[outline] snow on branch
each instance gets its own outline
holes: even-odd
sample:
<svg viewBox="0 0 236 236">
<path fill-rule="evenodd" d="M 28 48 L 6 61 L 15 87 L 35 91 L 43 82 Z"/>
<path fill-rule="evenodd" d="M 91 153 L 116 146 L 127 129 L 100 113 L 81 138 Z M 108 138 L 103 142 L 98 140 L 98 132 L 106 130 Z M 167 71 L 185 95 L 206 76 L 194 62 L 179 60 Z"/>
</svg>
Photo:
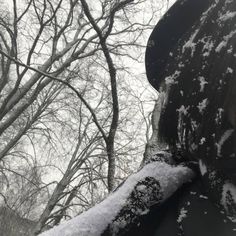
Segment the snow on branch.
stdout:
<svg viewBox="0 0 236 236">
<path fill-rule="evenodd" d="M 151 206 L 158 204 L 159 205 L 171 196 L 177 189 L 181 187 L 183 183 L 190 181 L 194 176 L 194 172 L 189 168 L 181 165 L 177 166 L 168 164 L 157 159 L 158 160 L 145 165 L 143 168 L 136 173 L 128 177 L 124 183 L 120 186 L 103 201 L 87 211 L 72 219 L 41 234 L 41 236 L 102 236 L 106 231 L 106 235 L 119 235 L 123 232 L 128 231 L 131 225 L 139 223 L 139 217 L 148 213 Z M 164 151 L 159 154 L 163 156 Z M 167 156 L 171 154 L 166 152 Z"/>
</svg>

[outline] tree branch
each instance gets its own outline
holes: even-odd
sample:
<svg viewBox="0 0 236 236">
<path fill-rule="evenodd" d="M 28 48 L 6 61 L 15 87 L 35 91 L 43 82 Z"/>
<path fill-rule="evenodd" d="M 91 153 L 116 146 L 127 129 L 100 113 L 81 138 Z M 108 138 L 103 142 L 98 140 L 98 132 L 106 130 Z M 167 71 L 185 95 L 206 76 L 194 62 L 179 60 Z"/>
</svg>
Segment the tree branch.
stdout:
<svg viewBox="0 0 236 236">
<path fill-rule="evenodd" d="M 104 130 L 103 129 L 100 125 L 98 121 L 97 117 L 92 108 L 88 103 L 78 91 L 77 89 L 67 82 L 57 78 L 49 74 L 39 70 L 35 68 L 25 64 L 14 58 L 10 56 L 1 50 L 0 49 L 0 54 L 4 55 L 6 57 L 12 61 L 20 66 L 24 67 L 42 75 L 51 79 L 52 80 L 59 82 L 63 84 L 67 87 L 74 91 L 77 96 L 84 104 L 88 110 L 89 110 L 98 129 L 101 133 L 105 141 L 107 141 L 107 137 Z"/>
</svg>

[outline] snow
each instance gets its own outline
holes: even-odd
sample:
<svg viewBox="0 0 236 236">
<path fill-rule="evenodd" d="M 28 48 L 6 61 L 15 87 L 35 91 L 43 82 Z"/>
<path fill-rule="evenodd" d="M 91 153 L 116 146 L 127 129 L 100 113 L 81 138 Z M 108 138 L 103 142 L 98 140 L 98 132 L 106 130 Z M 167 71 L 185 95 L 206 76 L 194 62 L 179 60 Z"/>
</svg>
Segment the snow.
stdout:
<svg viewBox="0 0 236 236">
<path fill-rule="evenodd" d="M 207 200 L 209 198 L 206 196 L 201 194 L 200 196 L 199 194 L 199 198 Z"/>
<path fill-rule="evenodd" d="M 223 41 L 220 43 L 219 44 L 216 48 L 215 50 L 216 52 L 220 52 L 222 49 L 222 48 L 227 46 L 227 41 Z"/>
<path fill-rule="evenodd" d="M 146 188 L 146 186 L 144 185 L 139 185 L 138 187 L 137 185 L 137 189 L 136 187 L 137 191 L 141 192 L 145 192 Z"/>
<path fill-rule="evenodd" d="M 204 41 L 203 52 L 204 50 L 203 56 L 205 57 L 209 56 L 211 51 L 214 47 L 214 44 L 212 40 L 211 39 L 207 41 L 205 43 Z"/>
<path fill-rule="evenodd" d="M 202 114 L 206 107 L 208 103 L 208 99 L 203 99 L 202 102 L 199 103 L 197 107 L 198 107 L 200 113 Z"/>
<path fill-rule="evenodd" d="M 222 119 L 222 114 L 224 113 L 224 109 L 222 108 L 218 108 L 215 120 L 216 124 L 219 124 Z"/>
<path fill-rule="evenodd" d="M 210 11 L 212 11 L 218 3 L 219 1 L 220 0 L 215 0 L 213 4 L 203 13 L 201 19 L 200 20 L 202 24 L 204 23 L 207 18 L 208 15 Z"/>
<path fill-rule="evenodd" d="M 199 29 L 197 30 L 192 34 L 190 38 L 184 45 L 182 49 L 182 53 L 184 53 L 187 48 L 190 48 L 191 50 L 191 55 L 192 57 L 195 51 L 196 43 L 194 43 L 194 40 L 199 31 Z"/>
<path fill-rule="evenodd" d="M 217 152 L 217 156 L 220 157 L 221 155 L 221 149 L 223 145 L 229 137 L 233 134 L 234 130 L 235 129 L 229 129 L 228 131 L 227 129 L 221 137 L 220 141 L 217 143 L 216 142 Z"/>
<path fill-rule="evenodd" d="M 147 177 L 152 177 L 159 181 L 162 192 L 163 197 L 163 201 L 173 194 L 183 183 L 189 181 L 193 177 L 194 173 L 189 168 L 181 166 L 172 166 L 162 162 L 153 162 L 145 166 L 138 172 L 130 176 L 118 189 L 118 190 L 108 196 L 105 200 L 83 213 L 69 221 L 65 222 L 60 225 L 55 227 L 50 230 L 39 235 L 44 236 L 100 236 L 106 228 L 112 221 L 125 204 L 130 194 L 139 181 L 143 180 Z M 145 190 L 143 186 L 139 186 L 141 191 Z"/>
<path fill-rule="evenodd" d="M 179 68 L 183 68 L 185 66 L 183 62 L 180 62 L 178 65 Z"/>
<path fill-rule="evenodd" d="M 182 209 L 181 207 L 180 213 L 178 217 L 177 222 L 180 223 L 184 220 L 183 219 L 187 217 L 187 215 L 188 211 L 183 207 Z"/>
<path fill-rule="evenodd" d="M 203 136 L 200 140 L 199 144 L 202 145 L 206 142 L 206 138 L 204 137 Z"/>
<path fill-rule="evenodd" d="M 236 12 L 230 12 L 228 11 L 218 19 L 221 21 L 226 21 L 230 19 L 231 19 L 236 16 Z"/>
<path fill-rule="evenodd" d="M 175 83 L 176 81 L 175 82 L 176 78 L 178 78 L 180 74 L 180 71 L 175 71 L 173 74 L 165 78 L 165 81 L 166 85 L 171 85 Z"/>
<path fill-rule="evenodd" d="M 215 50 L 215 51 L 219 53 L 222 49 L 222 48 L 226 47 L 229 41 L 236 33 L 236 31 L 234 31 L 230 32 L 227 36 L 224 36 L 224 40 L 219 43 Z"/>
<path fill-rule="evenodd" d="M 232 44 L 228 50 L 227 48 L 227 53 L 230 54 L 234 53 L 233 52 L 233 49 Z"/>
<path fill-rule="evenodd" d="M 198 79 L 200 83 L 200 92 L 203 92 L 206 84 L 208 84 L 208 83 L 204 77 L 202 76 L 201 75 Z"/>
<path fill-rule="evenodd" d="M 189 107 L 186 108 L 183 104 L 178 110 L 177 108 L 177 112 L 179 112 L 179 114 L 187 115 L 188 113 L 188 111 Z"/>
<path fill-rule="evenodd" d="M 227 69 L 226 73 L 228 73 L 232 74 L 234 70 L 230 67 L 227 67 Z"/>
</svg>

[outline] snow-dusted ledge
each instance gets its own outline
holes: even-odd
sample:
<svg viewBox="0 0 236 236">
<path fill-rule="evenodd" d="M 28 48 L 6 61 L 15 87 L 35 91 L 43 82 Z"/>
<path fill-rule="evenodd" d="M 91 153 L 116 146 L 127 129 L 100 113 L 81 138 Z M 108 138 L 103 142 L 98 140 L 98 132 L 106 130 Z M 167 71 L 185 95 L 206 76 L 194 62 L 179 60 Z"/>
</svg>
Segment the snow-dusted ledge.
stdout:
<svg viewBox="0 0 236 236">
<path fill-rule="evenodd" d="M 130 197 L 137 190 L 141 195 L 135 195 L 138 196 L 144 196 L 142 201 L 148 201 L 144 204 L 149 207 L 155 204 L 160 204 L 173 194 L 182 184 L 190 180 L 194 175 L 192 170 L 183 166 L 173 166 L 163 162 L 158 161 L 150 163 L 145 166 L 138 172 L 130 176 L 116 191 L 112 193 L 103 201 L 87 211 L 72 219 L 39 235 L 42 236 L 100 236 L 109 227 L 114 229 L 112 235 L 117 235 L 116 232 L 118 232 L 120 227 L 125 227 L 125 222 L 121 220 L 122 216 L 117 217 L 123 208 L 127 207 L 132 200 Z M 150 198 L 147 193 L 145 196 L 146 188 L 150 193 L 150 186 L 152 187 L 153 181 L 151 185 L 145 186 L 150 179 L 153 180 L 157 183 L 158 187 L 158 196 Z M 146 214 L 149 209 L 141 210 L 136 208 L 135 216 Z M 112 224 L 116 224 L 114 228 Z M 157 194 L 157 191 L 153 192 Z"/>
</svg>

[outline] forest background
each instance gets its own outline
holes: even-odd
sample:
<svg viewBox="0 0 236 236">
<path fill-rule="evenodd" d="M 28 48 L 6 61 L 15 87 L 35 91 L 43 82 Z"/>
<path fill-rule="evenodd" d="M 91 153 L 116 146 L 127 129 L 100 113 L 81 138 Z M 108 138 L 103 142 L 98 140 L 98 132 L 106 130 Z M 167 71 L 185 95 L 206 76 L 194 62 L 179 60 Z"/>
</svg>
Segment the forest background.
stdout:
<svg viewBox="0 0 236 236">
<path fill-rule="evenodd" d="M 0 183 L 0 206 L 10 209 L 21 218 L 29 219 L 37 223 L 38 232 L 77 215 L 93 206 L 104 198 L 129 175 L 138 169 L 142 161 L 145 148 L 151 137 L 151 118 L 153 107 L 158 95 L 147 82 L 145 74 L 144 57 L 148 36 L 157 22 L 172 3 L 167 0 L 98 0 L 94 1 L 76 0 L 15 0 L 9 1 L 1 0 L 0 17 Z"/>
</svg>

